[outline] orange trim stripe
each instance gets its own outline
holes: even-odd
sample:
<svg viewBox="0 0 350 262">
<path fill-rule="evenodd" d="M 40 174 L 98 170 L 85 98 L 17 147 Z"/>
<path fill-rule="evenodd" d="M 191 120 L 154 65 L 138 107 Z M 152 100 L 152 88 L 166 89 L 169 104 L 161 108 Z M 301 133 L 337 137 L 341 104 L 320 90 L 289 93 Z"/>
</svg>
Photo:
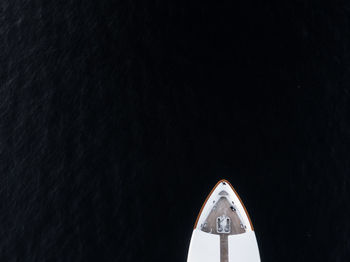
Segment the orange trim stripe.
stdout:
<svg viewBox="0 0 350 262">
<path fill-rule="evenodd" d="M 238 198 L 241 204 L 242 205 L 247 216 L 252 230 L 254 231 L 254 228 L 250 217 L 246 208 L 237 192 L 231 184 L 230 182 L 225 179 L 223 179 L 216 183 L 216 184 L 207 197 L 204 203 L 201 208 L 199 213 L 196 219 L 195 225 L 194 226 L 194 230 L 197 226 L 197 224 L 203 210 L 208 200 L 218 185 L 223 182 L 227 183 L 232 189 Z"/>
<path fill-rule="evenodd" d="M 205 202 L 203 204 L 197 217 L 196 220 L 194 227 L 194 230 L 197 226 L 197 224 L 203 210 L 208 200 L 216 188 L 220 183 L 226 181 L 224 180 L 220 180 L 220 181 L 216 183 L 216 184 L 209 194 L 206 198 Z"/>
</svg>

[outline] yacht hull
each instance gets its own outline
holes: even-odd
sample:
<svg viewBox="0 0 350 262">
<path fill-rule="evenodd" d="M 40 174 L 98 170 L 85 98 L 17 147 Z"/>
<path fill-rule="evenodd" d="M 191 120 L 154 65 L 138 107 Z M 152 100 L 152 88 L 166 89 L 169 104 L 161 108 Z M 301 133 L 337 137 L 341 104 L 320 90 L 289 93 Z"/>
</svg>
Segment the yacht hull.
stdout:
<svg viewBox="0 0 350 262">
<path fill-rule="evenodd" d="M 188 255 L 187 262 L 260 262 L 260 258 L 259 251 L 253 226 L 248 213 L 242 201 L 237 193 L 230 183 L 226 180 L 220 180 L 215 186 L 208 196 L 202 207 L 196 220 L 190 244 Z"/>
</svg>

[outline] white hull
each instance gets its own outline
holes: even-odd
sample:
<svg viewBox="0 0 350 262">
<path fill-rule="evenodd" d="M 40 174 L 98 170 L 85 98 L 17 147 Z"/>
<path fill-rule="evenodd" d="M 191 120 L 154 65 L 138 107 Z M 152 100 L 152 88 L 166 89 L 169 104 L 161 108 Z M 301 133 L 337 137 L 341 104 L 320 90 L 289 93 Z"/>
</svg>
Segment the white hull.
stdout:
<svg viewBox="0 0 350 262">
<path fill-rule="evenodd" d="M 246 210 L 240 198 L 229 182 L 225 180 L 220 180 L 209 195 L 202 208 L 198 216 L 193 232 L 188 255 L 187 262 L 260 262 L 259 252 L 253 226 Z"/>
</svg>

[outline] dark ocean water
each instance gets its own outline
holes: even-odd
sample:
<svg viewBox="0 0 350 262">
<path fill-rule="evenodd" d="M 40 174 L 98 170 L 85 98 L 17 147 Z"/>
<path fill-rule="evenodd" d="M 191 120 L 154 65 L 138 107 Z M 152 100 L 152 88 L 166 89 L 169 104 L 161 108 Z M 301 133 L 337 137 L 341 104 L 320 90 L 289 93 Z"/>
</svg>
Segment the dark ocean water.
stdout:
<svg viewBox="0 0 350 262">
<path fill-rule="evenodd" d="M 226 178 L 234 185 L 249 211 L 256 231 L 262 261 L 350 261 L 349 197 L 350 145 L 349 99 L 350 71 L 350 4 L 342 1 L 327 5 L 318 1 L 220 2 L 194 1 L 154 1 L 139 3 L 135 1 L 82 1 L 4 0 L 0 5 L 0 261 L 185 261 L 195 219 L 206 196 L 219 179 Z"/>
</svg>

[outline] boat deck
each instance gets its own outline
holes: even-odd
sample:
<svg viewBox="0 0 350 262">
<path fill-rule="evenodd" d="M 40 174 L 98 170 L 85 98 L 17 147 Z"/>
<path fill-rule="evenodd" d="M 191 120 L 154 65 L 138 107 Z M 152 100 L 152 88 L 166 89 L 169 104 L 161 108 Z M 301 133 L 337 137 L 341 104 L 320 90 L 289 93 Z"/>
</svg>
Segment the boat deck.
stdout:
<svg viewBox="0 0 350 262">
<path fill-rule="evenodd" d="M 221 197 L 213 207 L 205 221 L 201 229 L 202 231 L 213 234 L 222 235 L 233 235 L 238 234 L 245 233 L 246 231 L 235 209 L 231 209 L 232 205 L 233 204 L 229 202 L 226 197 Z M 227 217 L 231 220 L 229 221 L 230 227 L 230 232 L 228 233 L 219 233 L 217 230 L 217 223 L 218 223 L 217 219 L 223 216 Z"/>
<path fill-rule="evenodd" d="M 225 196 L 228 193 L 224 191 L 220 193 L 221 197 L 219 199 L 215 204 L 209 213 L 209 214 L 201 228 L 202 231 L 212 234 L 220 235 L 220 262 L 229 262 L 228 249 L 228 236 L 238 234 L 245 233 L 246 230 L 233 205 Z"/>
</svg>

